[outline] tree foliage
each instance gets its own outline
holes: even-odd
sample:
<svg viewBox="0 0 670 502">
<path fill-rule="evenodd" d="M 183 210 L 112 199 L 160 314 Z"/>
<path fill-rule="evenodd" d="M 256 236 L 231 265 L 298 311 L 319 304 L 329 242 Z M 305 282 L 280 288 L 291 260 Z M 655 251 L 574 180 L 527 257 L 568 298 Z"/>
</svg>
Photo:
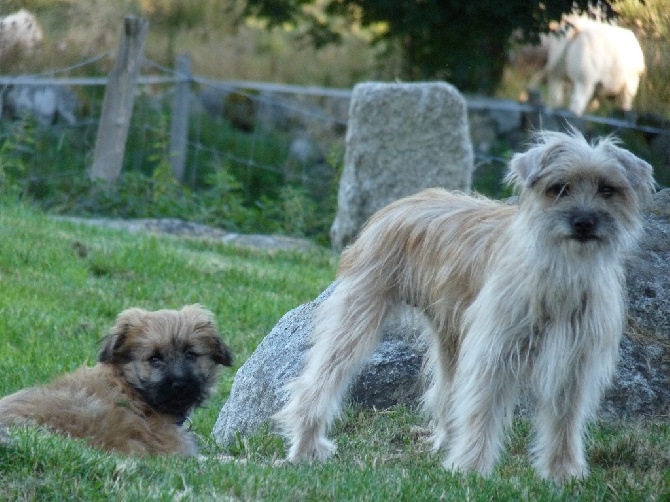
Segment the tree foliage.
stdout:
<svg viewBox="0 0 670 502">
<path fill-rule="evenodd" d="M 333 20 L 343 17 L 352 23 L 357 23 L 364 27 L 375 27 L 375 42 L 391 42 L 401 48 L 404 64 L 402 79 L 446 79 L 465 92 L 492 93 L 501 78 L 512 34 L 520 31 L 526 39 L 534 40 L 540 32 L 547 30 L 549 21 L 560 19 L 561 15 L 574 9 L 585 10 L 593 3 L 586 0 L 556 0 L 541 3 L 537 0 L 291 0 L 247 0 L 245 16 L 265 19 L 272 25 L 284 25 L 288 23 L 307 25 L 314 43 L 319 44 L 337 41 L 338 35 Z M 614 12 L 609 2 L 600 2 L 600 6 L 610 17 Z"/>
</svg>

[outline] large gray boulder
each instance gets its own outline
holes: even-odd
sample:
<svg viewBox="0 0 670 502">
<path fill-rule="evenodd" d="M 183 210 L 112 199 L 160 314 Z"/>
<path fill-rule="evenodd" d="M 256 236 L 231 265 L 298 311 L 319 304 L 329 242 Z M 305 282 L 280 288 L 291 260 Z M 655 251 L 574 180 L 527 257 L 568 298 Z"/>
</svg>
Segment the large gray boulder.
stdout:
<svg viewBox="0 0 670 502">
<path fill-rule="evenodd" d="M 670 189 L 666 189 L 655 194 L 652 203 L 646 212 L 645 221 L 646 232 L 640 247 L 640 251 L 629 263 L 627 278 L 629 309 L 628 327 L 621 345 L 621 355 L 615 380 L 603 406 L 603 414 L 607 416 L 644 416 L 667 415 L 670 410 L 670 197 Z"/>
<path fill-rule="evenodd" d="M 309 327 L 314 309 L 332 292 L 332 285 L 313 301 L 302 305 L 285 314 L 259 345 L 252 355 L 236 373 L 230 396 L 221 410 L 212 433 L 218 444 L 226 445 L 233 441 L 237 434 L 244 436 L 257 431 L 287 400 L 283 387 L 285 383 L 297 376 L 302 364 L 302 356 L 307 346 Z"/>
<path fill-rule="evenodd" d="M 612 387 L 605 397 L 601 412 L 602 418 L 667 416 L 670 409 L 670 289 L 670 188 L 656 194 L 645 219 L 647 233 L 636 256 L 630 261 L 628 278 L 629 324 L 621 344 L 621 357 Z M 311 319 L 315 309 L 332 291 L 332 285 L 315 300 L 298 307 L 284 316 L 237 373 L 229 399 L 222 408 L 213 432 L 218 443 L 225 446 L 239 434 L 243 436 L 256 432 L 285 404 L 287 397 L 283 389 L 286 382 L 296 377 L 302 366 L 304 353 L 308 343 Z M 420 368 L 426 345 L 421 334 L 425 329 L 422 318 L 409 308 L 391 317 L 384 328 L 384 340 L 352 387 L 350 400 L 358 406 L 382 408 L 401 403 L 413 406 L 418 404 L 422 389 Z"/>
<path fill-rule="evenodd" d="M 466 192 L 470 190 L 473 162 L 473 152 L 469 133 L 466 101 L 453 86 L 443 82 L 429 83 L 362 83 L 354 87 L 350 105 L 343 173 L 340 179 L 337 214 L 331 229 L 331 242 L 334 249 L 339 251 L 354 239 L 363 223 L 377 210 L 398 199 L 415 193 L 424 188 L 439 186 Z"/>
</svg>

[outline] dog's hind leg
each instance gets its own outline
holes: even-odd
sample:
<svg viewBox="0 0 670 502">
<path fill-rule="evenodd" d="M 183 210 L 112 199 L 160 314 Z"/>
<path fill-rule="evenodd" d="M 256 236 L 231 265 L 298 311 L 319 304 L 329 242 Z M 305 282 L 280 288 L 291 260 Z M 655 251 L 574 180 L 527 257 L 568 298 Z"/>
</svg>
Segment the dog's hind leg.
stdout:
<svg viewBox="0 0 670 502">
<path fill-rule="evenodd" d="M 313 323 L 312 344 L 306 353 L 305 366 L 299 377 L 287 386 L 290 396 L 287 405 L 274 416 L 291 445 L 288 457 L 290 461 L 325 459 L 334 453 L 335 445 L 325 437 L 327 429 L 339 413 L 342 399 L 352 380 L 380 342 L 382 323 L 392 303 L 375 288 L 374 280 L 365 276 L 342 277 L 332 294 L 317 308 Z"/>
<path fill-rule="evenodd" d="M 450 435 L 449 426 L 449 418 L 452 405 L 453 380 L 458 352 L 454 341 L 457 337 L 451 334 L 437 335 L 431 325 L 428 342 L 429 346 L 424 362 L 424 372 L 427 384 L 423 399 L 423 408 L 431 420 L 433 428 L 431 439 L 433 450 L 438 451 L 447 447 Z"/>
</svg>

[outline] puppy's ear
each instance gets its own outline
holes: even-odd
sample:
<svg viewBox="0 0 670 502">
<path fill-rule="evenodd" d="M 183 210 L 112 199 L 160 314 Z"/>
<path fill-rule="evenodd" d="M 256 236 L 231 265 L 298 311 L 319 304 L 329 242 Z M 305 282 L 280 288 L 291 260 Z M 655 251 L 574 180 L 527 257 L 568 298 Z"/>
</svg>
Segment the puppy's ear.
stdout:
<svg viewBox="0 0 670 502">
<path fill-rule="evenodd" d="M 525 152 L 515 154 L 510 161 L 509 165 L 509 169 L 505 179 L 507 183 L 513 186 L 518 190 L 525 188 L 532 188 L 538 180 L 542 171 L 566 151 L 564 145 L 559 138 L 554 136 L 562 133 L 546 134 L 538 137 L 538 143 Z"/>
<path fill-rule="evenodd" d="M 215 340 L 215 347 L 213 351 L 213 360 L 218 364 L 229 367 L 233 365 L 233 357 L 232 353 L 227 345 L 218 337 L 213 340 Z"/>
<path fill-rule="evenodd" d="M 98 362 L 105 363 L 115 364 L 114 355 L 120 345 L 125 344 L 126 333 L 122 332 L 114 332 L 106 336 L 102 341 L 102 345 L 98 357 Z"/>
<path fill-rule="evenodd" d="M 643 203 L 647 202 L 655 190 L 656 184 L 653 175 L 653 169 L 651 165 L 636 156 L 630 152 L 620 147 L 610 138 L 606 138 L 601 141 L 601 145 L 607 154 L 618 162 L 623 168 L 629 181 L 635 192 L 639 200 Z"/>
<path fill-rule="evenodd" d="M 117 316 L 115 324 L 111 330 L 109 335 L 103 339 L 98 361 L 103 363 L 120 364 L 128 361 L 130 349 L 128 342 L 130 331 L 139 326 L 141 318 L 146 314 L 146 311 L 136 308 L 132 308 L 122 312 Z"/>
<path fill-rule="evenodd" d="M 196 324 L 194 331 L 196 331 L 207 334 L 206 342 L 209 350 L 210 356 L 215 363 L 230 367 L 233 362 L 233 358 L 232 353 L 227 345 L 222 341 L 214 322 Z"/>
<path fill-rule="evenodd" d="M 232 366 L 233 358 L 232 354 L 230 350 L 221 339 L 218 329 L 216 325 L 213 313 L 203 308 L 199 304 L 184 306 L 181 311 L 182 315 L 194 322 L 194 331 L 207 334 L 207 339 L 211 353 L 210 354 L 214 362 L 225 366 Z"/>
</svg>

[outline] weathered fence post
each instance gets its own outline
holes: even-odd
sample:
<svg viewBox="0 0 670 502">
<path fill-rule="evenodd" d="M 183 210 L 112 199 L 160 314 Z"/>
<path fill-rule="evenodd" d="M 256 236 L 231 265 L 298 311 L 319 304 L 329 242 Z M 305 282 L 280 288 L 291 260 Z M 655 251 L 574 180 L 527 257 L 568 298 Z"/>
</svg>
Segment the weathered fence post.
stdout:
<svg viewBox="0 0 670 502">
<path fill-rule="evenodd" d="M 90 175 L 91 179 L 112 182 L 117 179 L 122 167 L 125 148 L 135 95 L 135 89 L 142 62 L 143 48 L 149 25 L 146 19 L 128 16 L 124 20 L 124 26 L 118 54 L 115 66 L 108 78 L 94 152 L 92 169 Z"/>
<path fill-rule="evenodd" d="M 531 131 L 541 130 L 543 125 L 543 107 L 541 94 L 537 89 L 528 90 L 528 104 L 534 109 L 526 114 L 527 124 L 527 129 Z"/>
<path fill-rule="evenodd" d="M 174 176 L 179 182 L 183 182 L 184 176 L 187 149 L 190 91 L 191 67 L 191 57 L 187 54 L 181 54 L 176 57 L 176 75 L 184 80 L 176 84 L 174 101 L 173 106 L 170 139 L 170 162 L 172 170 Z"/>
</svg>

